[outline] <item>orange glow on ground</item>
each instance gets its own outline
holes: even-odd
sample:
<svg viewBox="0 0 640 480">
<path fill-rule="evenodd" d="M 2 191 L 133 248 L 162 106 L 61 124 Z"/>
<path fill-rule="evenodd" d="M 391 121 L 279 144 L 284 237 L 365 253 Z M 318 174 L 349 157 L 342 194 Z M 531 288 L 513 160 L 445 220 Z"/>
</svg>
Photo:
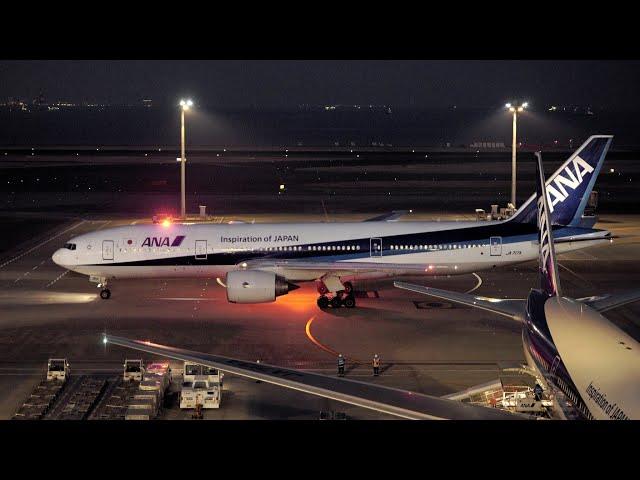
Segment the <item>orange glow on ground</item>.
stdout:
<svg viewBox="0 0 640 480">
<path fill-rule="evenodd" d="M 306 290 L 300 289 L 277 298 L 275 304 L 270 304 L 277 308 L 282 308 L 291 313 L 296 313 L 313 312 L 318 311 L 317 302 L 318 294 L 315 290 Z"/>
</svg>

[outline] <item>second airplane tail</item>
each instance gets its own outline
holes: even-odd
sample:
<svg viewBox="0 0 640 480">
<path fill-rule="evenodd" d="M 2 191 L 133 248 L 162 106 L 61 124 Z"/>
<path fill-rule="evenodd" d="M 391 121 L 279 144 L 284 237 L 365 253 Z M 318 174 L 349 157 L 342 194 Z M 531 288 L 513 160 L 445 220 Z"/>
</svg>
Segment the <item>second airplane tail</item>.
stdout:
<svg viewBox="0 0 640 480">
<path fill-rule="evenodd" d="M 593 135 L 581 145 L 557 171 L 552 174 L 546 182 L 547 197 L 550 220 L 552 225 L 579 226 L 590 195 L 602 166 L 613 137 L 609 135 Z M 537 209 L 535 193 L 519 208 L 509 221 L 519 223 L 535 223 L 537 219 Z"/>
<path fill-rule="evenodd" d="M 542 291 L 549 296 L 561 296 L 557 266 L 550 215 L 550 205 L 548 192 L 549 186 L 547 185 L 547 195 L 544 195 L 545 188 L 545 184 L 541 153 L 536 151 L 537 162 L 536 165 L 536 196 L 539 249 L 539 272 Z"/>
</svg>

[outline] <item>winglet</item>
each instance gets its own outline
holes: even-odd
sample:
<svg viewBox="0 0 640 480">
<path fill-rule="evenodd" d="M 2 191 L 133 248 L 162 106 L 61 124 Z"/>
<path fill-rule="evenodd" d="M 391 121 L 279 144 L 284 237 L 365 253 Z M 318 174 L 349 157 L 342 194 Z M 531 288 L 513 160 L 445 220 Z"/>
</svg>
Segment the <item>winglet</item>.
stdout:
<svg viewBox="0 0 640 480">
<path fill-rule="evenodd" d="M 537 201 L 539 240 L 539 269 L 542 291 L 551 296 L 561 296 L 561 293 L 552 230 L 548 206 L 550 202 L 548 189 L 546 187 L 541 152 L 536 152 L 537 161 L 536 166 L 536 181 Z"/>
</svg>

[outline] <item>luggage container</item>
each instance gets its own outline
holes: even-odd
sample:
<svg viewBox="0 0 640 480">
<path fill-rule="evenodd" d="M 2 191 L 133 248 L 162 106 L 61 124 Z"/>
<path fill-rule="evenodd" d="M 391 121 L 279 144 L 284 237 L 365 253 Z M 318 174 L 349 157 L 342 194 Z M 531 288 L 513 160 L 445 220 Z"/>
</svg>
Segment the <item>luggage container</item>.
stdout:
<svg viewBox="0 0 640 480">
<path fill-rule="evenodd" d="M 124 419 L 127 420 L 151 420 L 154 416 L 154 411 L 150 407 L 142 408 L 136 409 L 138 408 L 133 408 L 129 407 L 126 412 Z"/>
</svg>

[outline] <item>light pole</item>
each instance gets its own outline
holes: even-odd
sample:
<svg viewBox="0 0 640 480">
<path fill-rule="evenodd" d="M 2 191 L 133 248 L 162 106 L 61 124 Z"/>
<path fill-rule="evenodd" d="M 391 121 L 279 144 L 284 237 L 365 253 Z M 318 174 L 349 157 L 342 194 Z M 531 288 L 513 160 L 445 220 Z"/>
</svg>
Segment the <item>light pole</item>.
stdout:
<svg viewBox="0 0 640 480">
<path fill-rule="evenodd" d="M 180 100 L 181 114 L 181 218 L 185 219 L 186 215 L 186 208 L 185 185 L 185 165 L 186 161 L 185 152 L 185 113 L 193 104 L 192 100 Z"/>
<path fill-rule="evenodd" d="M 518 114 L 523 112 L 528 106 L 528 101 L 521 104 L 514 102 L 512 103 L 506 103 L 505 106 L 513 115 L 512 151 L 512 178 L 511 199 L 511 203 L 515 209 L 516 207 L 516 149 L 517 127 L 517 118 Z"/>
</svg>

